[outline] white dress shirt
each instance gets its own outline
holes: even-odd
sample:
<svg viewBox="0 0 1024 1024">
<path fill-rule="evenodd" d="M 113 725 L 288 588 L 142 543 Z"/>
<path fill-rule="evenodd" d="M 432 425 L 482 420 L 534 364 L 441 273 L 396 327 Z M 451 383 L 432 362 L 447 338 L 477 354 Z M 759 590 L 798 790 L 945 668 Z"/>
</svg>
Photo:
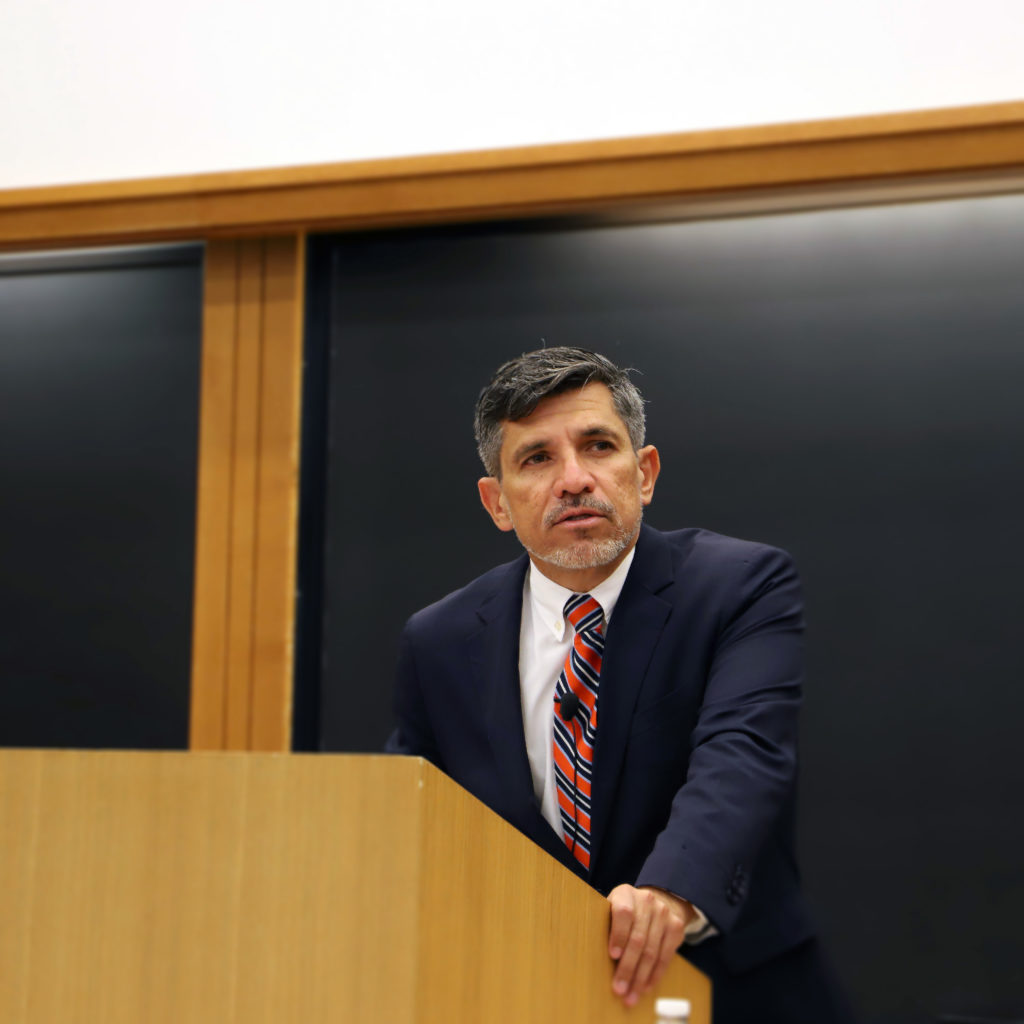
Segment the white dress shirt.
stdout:
<svg viewBox="0 0 1024 1024">
<path fill-rule="evenodd" d="M 563 614 L 565 604 L 574 592 L 555 583 L 538 570 L 531 561 L 524 583 L 519 660 L 521 703 L 527 749 L 536 796 L 543 815 L 558 835 L 562 836 L 562 825 L 558 807 L 553 759 L 553 723 L 555 687 L 571 647 L 574 631 Z M 589 592 L 604 610 L 606 630 L 633 559 L 635 547 L 608 578 Z M 600 694 L 598 700 L 598 728 L 600 728 Z"/>
<path fill-rule="evenodd" d="M 553 757 L 553 721 L 555 688 L 572 643 L 574 631 L 564 616 L 564 605 L 574 592 L 559 585 L 543 574 L 531 561 L 524 583 L 520 638 L 519 667 L 521 705 L 526 744 L 535 793 L 543 816 L 560 837 L 563 831 L 558 805 Z M 588 592 L 604 610 L 606 632 L 634 557 L 635 546 L 610 576 Z M 694 907 L 697 916 L 686 928 L 686 941 L 692 944 L 717 933 L 701 911 Z M 601 719 L 600 688 L 598 694 L 598 731 Z"/>
</svg>

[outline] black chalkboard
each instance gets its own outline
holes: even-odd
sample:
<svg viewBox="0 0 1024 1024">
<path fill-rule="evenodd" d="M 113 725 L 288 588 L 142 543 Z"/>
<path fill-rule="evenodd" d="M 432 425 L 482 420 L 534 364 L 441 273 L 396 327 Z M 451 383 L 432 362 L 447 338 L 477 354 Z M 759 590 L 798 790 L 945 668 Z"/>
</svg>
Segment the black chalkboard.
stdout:
<svg viewBox="0 0 1024 1024">
<path fill-rule="evenodd" d="M 649 402 L 649 440 L 661 448 L 663 471 L 648 520 L 663 529 L 694 525 L 779 544 L 794 553 L 806 583 L 809 623 L 809 680 L 802 736 L 802 848 L 807 888 L 841 973 L 869 1022 L 932 1022 L 942 1014 L 1023 1016 L 1024 820 L 1019 811 L 1024 771 L 1016 742 L 1024 712 L 1020 646 L 1024 569 L 1024 196 L 999 197 L 698 222 L 603 225 L 547 222 L 336 236 L 313 243 L 309 399 L 298 744 L 333 750 L 376 750 L 388 732 L 394 644 L 406 616 L 516 552 L 514 539 L 496 532 L 477 503 L 471 418 L 474 396 L 500 361 L 541 344 L 582 344 L 640 371 L 637 381 Z"/>
<path fill-rule="evenodd" d="M 196 487 L 202 258 L 201 246 L 184 246 L 0 259 L 0 639 L 0 746 L 182 748 L 187 746 Z"/>
</svg>

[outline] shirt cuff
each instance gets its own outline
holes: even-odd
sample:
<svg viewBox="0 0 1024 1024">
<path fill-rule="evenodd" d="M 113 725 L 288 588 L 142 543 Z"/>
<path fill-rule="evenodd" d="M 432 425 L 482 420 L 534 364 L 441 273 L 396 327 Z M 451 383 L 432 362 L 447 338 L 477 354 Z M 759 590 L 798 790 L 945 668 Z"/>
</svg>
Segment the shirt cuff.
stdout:
<svg viewBox="0 0 1024 1024">
<path fill-rule="evenodd" d="M 684 943 L 688 945 L 695 945 L 718 934 L 717 930 L 711 923 L 703 912 L 695 905 L 690 903 L 695 915 L 688 923 L 684 932 Z"/>
</svg>

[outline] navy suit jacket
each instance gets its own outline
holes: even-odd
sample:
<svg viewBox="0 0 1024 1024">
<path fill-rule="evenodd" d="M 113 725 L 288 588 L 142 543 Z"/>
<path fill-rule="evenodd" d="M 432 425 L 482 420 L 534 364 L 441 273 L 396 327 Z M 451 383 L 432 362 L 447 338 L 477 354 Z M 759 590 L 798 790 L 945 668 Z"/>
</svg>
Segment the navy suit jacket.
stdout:
<svg viewBox="0 0 1024 1024">
<path fill-rule="evenodd" d="M 387 744 L 391 752 L 422 755 L 603 893 L 622 882 L 663 887 L 690 900 L 705 912 L 722 935 L 683 951 L 706 969 L 712 963 L 731 974 L 755 967 L 808 938 L 813 930 L 801 898 L 794 849 L 794 803 L 798 711 L 801 698 L 803 610 L 798 579 L 788 555 L 777 549 L 692 528 L 665 534 L 643 526 L 635 556 L 608 628 L 600 684 L 593 781 L 591 869 L 586 872 L 543 818 L 533 788 L 522 723 L 518 670 L 521 609 L 527 556 L 493 570 L 410 618 L 402 637 L 396 688 L 397 727 Z"/>
</svg>

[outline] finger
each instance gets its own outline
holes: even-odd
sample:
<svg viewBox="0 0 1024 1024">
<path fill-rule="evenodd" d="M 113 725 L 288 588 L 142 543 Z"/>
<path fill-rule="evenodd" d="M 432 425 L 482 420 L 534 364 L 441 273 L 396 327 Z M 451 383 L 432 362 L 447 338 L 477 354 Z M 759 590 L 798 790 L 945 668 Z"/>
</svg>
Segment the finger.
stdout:
<svg viewBox="0 0 1024 1024">
<path fill-rule="evenodd" d="M 658 958 L 645 990 L 648 991 L 655 987 L 660 981 L 682 942 L 685 936 L 685 920 L 673 911 L 670 911 L 663 935 Z"/>
<path fill-rule="evenodd" d="M 638 892 L 634 893 L 634 919 L 613 977 L 613 991 L 620 996 L 627 996 L 631 991 L 638 963 L 646 945 L 650 922 L 653 899 L 649 893 Z"/>
<path fill-rule="evenodd" d="M 608 898 L 611 906 L 611 913 L 608 950 L 610 957 L 614 960 L 619 960 L 622 955 L 633 924 L 634 916 L 634 903 L 632 887 L 627 885 L 617 887 L 610 893 Z"/>
<path fill-rule="evenodd" d="M 655 970 L 659 965 L 663 941 L 669 916 L 668 905 L 655 897 L 649 919 L 649 926 L 644 945 L 639 956 L 630 992 L 637 995 L 648 990 Z"/>
</svg>

